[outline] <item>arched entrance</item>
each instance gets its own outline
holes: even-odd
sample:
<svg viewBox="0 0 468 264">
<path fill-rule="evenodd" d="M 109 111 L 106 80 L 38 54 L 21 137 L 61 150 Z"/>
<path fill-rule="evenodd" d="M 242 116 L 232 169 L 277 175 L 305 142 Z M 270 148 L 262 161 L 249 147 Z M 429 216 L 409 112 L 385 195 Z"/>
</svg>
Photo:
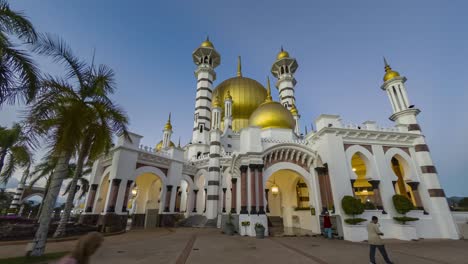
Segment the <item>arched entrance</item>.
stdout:
<svg viewBox="0 0 468 264">
<path fill-rule="evenodd" d="M 317 216 L 312 213 L 315 207 L 315 197 L 311 196 L 313 192 L 307 179 L 297 171 L 292 169 L 279 169 L 271 173 L 266 180 L 265 184 L 267 199 L 267 214 L 269 222 L 270 235 L 304 235 L 319 232 L 320 228 Z"/>
<path fill-rule="evenodd" d="M 161 195 L 163 191 L 163 183 L 160 177 L 153 173 L 146 172 L 137 176 L 131 190 L 129 199 L 128 200 L 127 209 L 132 217 L 132 227 L 142 227 L 149 228 L 158 226 L 158 217 L 161 210 Z"/>
<path fill-rule="evenodd" d="M 98 198 L 97 199 L 94 211 L 99 214 L 99 213 L 103 213 L 105 209 L 105 205 L 110 184 L 109 175 L 110 174 L 106 174 L 102 181 L 100 185 Z"/>
</svg>

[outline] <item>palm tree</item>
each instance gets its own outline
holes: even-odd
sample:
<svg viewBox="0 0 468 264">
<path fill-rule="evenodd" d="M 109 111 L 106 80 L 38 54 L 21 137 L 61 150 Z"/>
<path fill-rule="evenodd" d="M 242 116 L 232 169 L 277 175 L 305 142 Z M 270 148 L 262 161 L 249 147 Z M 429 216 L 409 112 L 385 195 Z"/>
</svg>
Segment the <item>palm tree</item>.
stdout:
<svg viewBox="0 0 468 264">
<path fill-rule="evenodd" d="M 30 255 L 37 256 L 42 255 L 44 250 L 52 212 L 63 181 L 66 177 L 69 163 L 74 154 L 78 153 L 75 175 L 81 175 L 85 160 L 90 154 L 100 149 L 105 150 L 111 145 L 107 140 L 98 138 L 106 132 L 111 135 L 118 134 L 125 134 L 128 138 L 127 125 L 128 121 L 125 113 L 107 96 L 114 92 L 115 87 L 113 71 L 104 65 L 99 66 L 96 70 L 93 63 L 89 66 L 75 57 L 68 46 L 61 39 L 48 35 L 43 35 L 39 39 L 33 50 L 40 54 L 52 57 L 56 61 L 62 63 L 67 71 L 65 78 L 55 78 L 48 75 L 41 83 L 41 93 L 36 100 L 30 107 L 30 112 L 28 120 L 34 133 L 44 137 L 49 144 L 52 156 L 57 160 L 47 195 L 45 199 L 37 230 Z M 89 133 L 88 129 L 93 129 L 95 123 L 102 124 L 103 131 Z M 71 190 L 74 190 L 74 186 L 70 186 Z M 97 122 L 99 118 L 101 123 Z"/>
<path fill-rule="evenodd" d="M 28 137 L 24 134 L 23 127 L 19 124 L 16 123 L 9 129 L 0 126 L 0 174 L 1 182 L 6 183 L 11 177 L 15 171 L 19 168 L 25 168 L 29 166 L 32 162 L 32 154 L 30 150 L 30 141 Z M 24 184 L 23 179 L 19 182 Z"/>
<path fill-rule="evenodd" d="M 34 99 L 39 87 L 39 73 L 37 68 L 30 57 L 26 52 L 10 41 L 11 36 L 25 43 L 32 43 L 37 40 L 37 35 L 30 21 L 20 12 L 11 10 L 7 1 L 0 0 L 0 106 L 6 102 L 13 103 L 21 99 L 27 103 Z"/>
</svg>

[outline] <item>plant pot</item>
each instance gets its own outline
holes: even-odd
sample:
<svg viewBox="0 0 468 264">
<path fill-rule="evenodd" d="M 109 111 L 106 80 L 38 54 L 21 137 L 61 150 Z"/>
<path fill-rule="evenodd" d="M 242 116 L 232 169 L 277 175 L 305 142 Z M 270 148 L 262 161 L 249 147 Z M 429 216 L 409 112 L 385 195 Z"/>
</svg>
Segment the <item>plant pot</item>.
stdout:
<svg viewBox="0 0 468 264">
<path fill-rule="evenodd" d="M 233 235 L 235 232 L 235 226 L 232 224 L 226 224 L 224 228 L 224 233 L 227 235 Z"/>
<path fill-rule="evenodd" d="M 255 227 L 256 237 L 257 238 L 263 239 L 264 237 L 265 232 L 265 228 L 263 227 Z"/>
</svg>

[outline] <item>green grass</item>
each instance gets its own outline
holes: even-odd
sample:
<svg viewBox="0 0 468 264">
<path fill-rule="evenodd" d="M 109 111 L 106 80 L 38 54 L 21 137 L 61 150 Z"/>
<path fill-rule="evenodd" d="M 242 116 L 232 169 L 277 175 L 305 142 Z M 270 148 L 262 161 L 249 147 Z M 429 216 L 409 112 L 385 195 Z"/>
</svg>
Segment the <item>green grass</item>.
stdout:
<svg viewBox="0 0 468 264">
<path fill-rule="evenodd" d="M 43 263 L 50 263 L 47 261 L 55 261 L 69 253 L 70 252 L 55 252 L 57 253 L 52 253 L 44 254 L 43 256 L 35 257 L 18 257 L 10 258 L 0 259 L 0 264 L 16 264 Z"/>
</svg>

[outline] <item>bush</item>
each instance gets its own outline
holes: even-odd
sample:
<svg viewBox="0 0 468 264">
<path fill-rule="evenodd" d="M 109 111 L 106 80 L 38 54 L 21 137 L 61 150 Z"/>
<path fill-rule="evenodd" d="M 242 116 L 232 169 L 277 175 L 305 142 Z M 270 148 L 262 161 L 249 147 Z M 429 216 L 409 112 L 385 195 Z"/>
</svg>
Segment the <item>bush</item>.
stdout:
<svg viewBox="0 0 468 264">
<path fill-rule="evenodd" d="M 404 215 L 408 212 L 414 209 L 414 205 L 413 204 L 407 197 L 402 195 L 397 194 L 392 197 L 392 198 L 394 206 L 397 212 Z"/>
<path fill-rule="evenodd" d="M 464 208 L 468 208 L 468 197 L 465 197 L 459 201 L 458 206 Z"/>
<path fill-rule="evenodd" d="M 264 224 L 258 223 L 256 223 L 255 226 L 255 228 L 266 228 L 262 225 Z"/>
<path fill-rule="evenodd" d="M 359 215 L 363 213 L 365 209 L 364 210 L 364 206 L 361 202 L 360 199 L 357 199 L 351 196 L 344 196 L 342 200 L 342 207 L 344 211 L 347 215 L 352 215 L 354 219 L 354 217 L 355 215 Z"/>
<path fill-rule="evenodd" d="M 364 206 L 366 210 L 373 210 L 377 209 L 376 207 L 372 202 L 366 201 L 366 204 L 365 202 Z"/>
<path fill-rule="evenodd" d="M 347 224 L 354 225 L 359 224 L 359 223 L 367 221 L 366 219 L 360 218 L 349 218 L 344 220 Z"/>
<path fill-rule="evenodd" d="M 419 218 L 416 218 L 404 216 L 402 217 L 393 217 L 394 220 L 403 224 L 406 224 L 406 222 L 415 221 L 419 220 Z"/>
</svg>

